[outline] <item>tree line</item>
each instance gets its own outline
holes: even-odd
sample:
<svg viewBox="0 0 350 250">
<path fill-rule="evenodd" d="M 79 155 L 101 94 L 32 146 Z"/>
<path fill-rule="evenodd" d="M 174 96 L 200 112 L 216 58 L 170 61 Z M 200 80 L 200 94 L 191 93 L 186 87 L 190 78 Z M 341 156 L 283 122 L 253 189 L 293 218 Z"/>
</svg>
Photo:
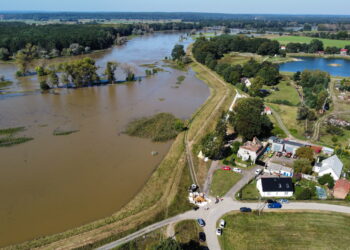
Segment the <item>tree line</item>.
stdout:
<svg viewBox="0 0 350 250">
<path fill-rule="evenodd" d="M 334 46 L 329 46 L 325 48 L 325 47 L 322 41 L 317 39 L 313 39 L 310 43 L 288 43 L 286 46 L 286 52 L 289 53 L 301 53 L 299 52 L 308 53 L 316 53 L 322 51 L 326 54 L 339 54 L 342 48 L 341 48 Z M 345 49 L 348 49 L 348 55 L 350 52 L 350 45 L 346 46 L 345 45 Z"/>
<path fill-rule="evenodd" d="M 8 60 L 12 57 L 16 57 L 16 53 L 26 48 L 28 44 L 35 46 L 36 50 L 34 56 L 37 58 L 50 58 L 88 53 L 92 50 L 98 50 L 108 48 L 114 44 L 118 44 L 120 37 L 122 37 L 134 34 L 141 35 L 149 32 L 165 30 L 182 30 L 187 29 L 200 28 L 198 24 L 182 23 L 162 23 L 144 24 L 140 23 L 136 24 L 119 24 L 114 26 L 110 25 L 86 24 L 69 24 L 32 25 L 19 22 L 0 22 L 0 60 Z"/>
</svg>

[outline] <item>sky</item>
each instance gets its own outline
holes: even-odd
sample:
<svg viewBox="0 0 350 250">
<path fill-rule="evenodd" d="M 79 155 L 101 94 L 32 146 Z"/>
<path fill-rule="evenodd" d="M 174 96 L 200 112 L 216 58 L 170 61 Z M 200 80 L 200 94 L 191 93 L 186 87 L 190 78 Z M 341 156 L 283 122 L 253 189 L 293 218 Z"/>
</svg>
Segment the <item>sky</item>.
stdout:
<svg viewBox="0 0 350 250">
<path fill-rule="evenodd" d="M 87 11 L 91 12 L 106 11 L 117 12 L 130 11 L 139 12 L 143 11 L 148 12 L 195 12 L 228 13 L 243 13 L 266 14 L 343 14 L 347 15 L 350 14 L 350 0 L 259 0 L 0 0 L 0 11 Z"/>
</svg>

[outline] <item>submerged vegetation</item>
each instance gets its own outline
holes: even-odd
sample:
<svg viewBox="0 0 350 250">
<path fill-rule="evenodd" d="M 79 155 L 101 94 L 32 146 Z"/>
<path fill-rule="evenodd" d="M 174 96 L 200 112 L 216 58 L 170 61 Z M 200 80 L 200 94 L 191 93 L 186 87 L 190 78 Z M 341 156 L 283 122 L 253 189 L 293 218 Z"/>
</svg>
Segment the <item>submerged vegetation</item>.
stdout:
<svg viewBox="0 0 350 250">
<path fill-rule="evenodd" d="M 148 118 L 142 118 L 129 123 L 126 130 L 126 134 L 143 138 L 149 138 L 153 141 L 167 141 L 173 139 L 177 136 L 179 132 L 183 131 L 185 129 L 184 122 L 171 114 L 167 113 L 160 113 Z"/>
<path fill-rule="evenodd" d="M 33 138 L 27 137 L 21 136 L 23 137 L 15 137 L 16 134 L 25 130 L 25 127 L 16 127 L 12 128 L 0 129 L 0 147 L 8 147 L 20 144 L 33 140 Z"/>
<path fill-rule="evenodd" d="M 55 130 L 53 133 L 54 136 L 61 136 L 68 135 L 79 132 L 79 130 L 66 130 L 68 131 Z"/>
</svg>

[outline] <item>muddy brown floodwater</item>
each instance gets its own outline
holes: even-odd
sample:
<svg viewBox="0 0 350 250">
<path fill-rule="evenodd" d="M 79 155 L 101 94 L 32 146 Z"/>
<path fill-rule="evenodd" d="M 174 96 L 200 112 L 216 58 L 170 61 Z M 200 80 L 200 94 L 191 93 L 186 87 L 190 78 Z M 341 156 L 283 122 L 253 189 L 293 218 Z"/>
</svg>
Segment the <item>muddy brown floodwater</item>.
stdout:
<svg viewBox="0 0 350 250">
<path fill-rule="evenodd" d="M 39 85 L 35 76 L 16 80 L 13 75 L 17 68 L 12 64 L 0 64 L 0 75 L 13 79 L 15 83 L 0 95 L 0 128 L 24 126 L 28 129 L 21 133 L 35 140 L 19 145 L 0 149 L 0 246 L 23 242 L 40 236 L 57 233 L 111 215 L 132 199 L 143 186 L 169 149 L 172 142 L 162 143 L 154 143 L 149 140 L 130 137 L 122 133 L 127 123 L 134 119 L 155 114 L 159 112 L 169 112 L 183 119 L 188 118 L 209 97 L 209 89 L 203 82 L 197 79 L 193 71 L 183 72 L 164 67 L 166 71 L 134 83 L 75 89 L 58 89 L 55 94 L 40 94 Z M 159 62 L 171 53 L 172 47 L 179 42 L 180 34 L 168 34 L 162 33 L 133 39 L 126 45 L 92 55 L 99 66 L 104 66 L 107 61 L 112 60 L 134 64 L 138 71 L 137 75 L 144 75 L 145 68 L 139 67 L 140 64 Z M 65 136 L 53 136 L 55 129 L 64 130 L 79 130 L 79 132 Z M 180 85 L 175 84 L 179 75 L 185 75 L 187 79 Z M 152 151 L 160 152 L 157 156 L 151 156 Z M 190 44 L 191 40 L 184 40 L 184 45 Z M 57 59 L 59 61 L 72 59 Z"/>
</svg>

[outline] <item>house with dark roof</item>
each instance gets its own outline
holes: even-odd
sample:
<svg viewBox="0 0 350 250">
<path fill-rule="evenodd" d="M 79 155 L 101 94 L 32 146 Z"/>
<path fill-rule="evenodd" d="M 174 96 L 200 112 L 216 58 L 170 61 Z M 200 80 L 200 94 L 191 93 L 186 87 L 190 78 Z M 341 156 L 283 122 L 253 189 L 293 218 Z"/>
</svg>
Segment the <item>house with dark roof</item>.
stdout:
<svg viewBox="0 0 350 250">
<path fill-rule="evenodd" d="M 289 197 L 293 196 L 294 190 L 294 186 L 292 180 L 292 178 L 288 177 L 261 177 L 257 182 L 257 189 L 258 189 L 261 196 L 262 197 Z"/>
</svg>

